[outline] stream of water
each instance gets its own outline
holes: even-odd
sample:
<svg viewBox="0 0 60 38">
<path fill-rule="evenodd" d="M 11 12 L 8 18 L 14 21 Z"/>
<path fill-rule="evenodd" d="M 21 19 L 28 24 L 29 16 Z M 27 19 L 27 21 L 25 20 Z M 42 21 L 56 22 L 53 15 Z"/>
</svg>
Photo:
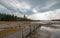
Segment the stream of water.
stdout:
<svg viewBox="0 0 60 38">
<path fill-rule="evenodd" d="M 42 27 L 37 30 L 38 34 L 38 38 L 60 38 L 60 28 L 53 28 L 49 27 L 41 26 Z M 58 24 L 57 26 L 59 26 Z M 56 24 L 55 23 L 55 25 L 56 25 Z"/>
</svg>

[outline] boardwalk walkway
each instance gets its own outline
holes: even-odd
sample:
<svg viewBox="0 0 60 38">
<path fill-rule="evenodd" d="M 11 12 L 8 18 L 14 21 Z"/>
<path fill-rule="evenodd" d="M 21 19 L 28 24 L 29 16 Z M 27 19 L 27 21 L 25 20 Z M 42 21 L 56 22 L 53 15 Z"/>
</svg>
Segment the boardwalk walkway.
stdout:
<svg viewBox="0 0 60 38">
<path fill-rule="evenodd" d="M 5 24 L 0 24 L 1 27 L 0 27 L 2 29 L 4 28 L 6 30 L 6 32 L 4 31 L 4 34 L 2 35 L 3 36 L 3 38 L 9 38 L 12 37 L 13 38 L 19 37 L 19 38 L 40 38 L 40 34 L 38 34 L 38 32 L 39 30 L 38 29 L 40 29 L 41 26 L 52 27 L 52 28 L 56 28 L 57 26 L 55 26 L 55 25 L 53 26 L 53 24 L 45 24 L 45 23 L 43 24 L 43 23 L 23 23 L 23 24 L 22 23 L 16 24 L 16 23 L 14 23 L 10 25 L 5 23 Z M 19 30 L 18 30 L 15 32 L 15 31 L 13 31 L 13 28 L 17 29 L 18 28 Z M 20 31 L 20 28 L 24 28 L 24 29 L 21 29 L 21 31 Z M 12 31 L 9 30 L 10 28 L 12 28 L 11 30 L 12 30 Z M 3 30 L 0 32 L 1 33 Z M 11 32 L 13 31 L 14 33 Z M 8 34 L 6 34 L 7 32 Z M 4 35 L 5 33 L 6 35 Z M 16 28 L 16 27 L 18 27 Z M 8 33 L 8 32 L 10 32 Z M 47 34 L 48 35 L 48 33 Z M 8 29 L 8 30 L 7 30 Z M 8 31 L 8 32 L 7 31 Z M 10 34 L 9 34 L 10 33 Z M 1 35 L 1 34 L 0 34 Z M 8 34 L 9 34 L 9 35 Z M 49 37 L 50 37 L 50 36 Z"/>
</svg>

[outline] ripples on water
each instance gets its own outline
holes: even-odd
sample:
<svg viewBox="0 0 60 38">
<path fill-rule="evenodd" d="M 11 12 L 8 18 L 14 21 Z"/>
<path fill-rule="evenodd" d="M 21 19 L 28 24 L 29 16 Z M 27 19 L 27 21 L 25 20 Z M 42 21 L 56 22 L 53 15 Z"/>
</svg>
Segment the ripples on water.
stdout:
<svg viewBox="0 0 60 38">
<path fill-rule="evenodd" d="M 47 27 L 43 26 L 41 26 L 40 31 L 37 33 L 40 35 L 39 38 L 60 38 L 60 29 L 56 28 Z"/>
</svg>

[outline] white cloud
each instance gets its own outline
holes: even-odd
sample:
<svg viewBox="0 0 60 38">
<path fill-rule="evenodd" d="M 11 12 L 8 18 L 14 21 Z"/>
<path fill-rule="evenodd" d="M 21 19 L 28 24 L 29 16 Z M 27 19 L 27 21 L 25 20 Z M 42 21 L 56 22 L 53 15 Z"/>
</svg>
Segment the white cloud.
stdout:
<svg viewBox="0 0 60 38">
<path fill-rule="evenodd" d="M 4 4 L 2 5 L 7 7 L 4 8 L 9 8 L 7 9 L 11 10 L 9 9 L 16 10 L 18 14 L 20 11 L 25 14 L 27 11 L 31 9 L 31 5 L 29 3 L 22 1 L 21 2 L 17 0 L 0 0 L 0 3 Z M 2 6 L 1 5 L 1 7 L 2 7 Z M 14 12 L 14 11 L 13 10 L 13 12 Z"/>
<path fill-rule="evenodd" d="M 16 8 L 25 9 L 27 10 L 32 8 L 31 7 L 29 4 L 28 4 L 24 2 L 20 2 L 22 3 L 18 2 L 14 5 L 16 5 Z"/>
<path fill-rule="evenodd" d="M 3 9 L 7 9 L 2 5 L 0 5 L 0 10 Z"/>
<path fill-rule="evenodd" d="M 16 13 L 18 12 L 14 13 L 14 15 L 19 17 L 23 17 L 24 16 L 20 13 Z"/>
<path fill-rule="evenodd" d="M 36 13 L 31 15 L 30 18 L 32 18 L 32 19 L 42 19 L 42 20 L 46 20 L 46 19 L 52 19 L 56 17 L 56 18 L 59 18 L 59 17 L 57 17 L 58 16 L 57 13 L 54 12 L 57 12 L 57 10 L 54 10 L 54 11 L 48 11 L 48 12 L 40 13 L 39 11 L 42 9 L 45 10 L 45 9 L 48 9 L 57 3 L 57 1 L 54 0 L 47 0 L 47 1 L 45 1 L 46 3 L 38 4 L 37 6 L 34 6 L 35 4 L 33 5 L 32 2 L 30 3 L 30 0 L 29 3 L 25 0 L 25 1 L 23 1 L 21 0 L 21 2 L 17 0 L 0 0 L 0 3 L 3 3 L 2 5 L 0 5 L 0 10 L 2 8 L 4 9 L 6 8 L 7 10 L 9 10 L 9 12 L 11 12 L 10 14 L 14 14 L 18 16 L 20 14 L 20 10 L 23 13 L 26 14 L 27 11 L 31 11 L 32 10 L 33 13 Z M 13 10 L 14 13 L 12 13 Z M 6 6 L 4 7 L 4 5 Z M 42 7 L 40 7 L 41 5 Z M 59 13 L 60 11 L 58 11 Z M 11 8 L 11 9 L 8 8 Z M 11 10 L 12 9 L 12 11 Z M 17 12 L 15 13 L 15 12 Z M 30 12 L 29 13 L 30 14 Z M 3 6 L 2 6 L 3 5 Z M 60 10 L 60 9 L 59 9 Z M 55 14 L 54 13 L 55 13 Z M 52 17 L 53 17 L 53 18 Z"/>
<path fill-rule="evenodd" d="M 50 18 L 46 17 L 49 15 L 45 13 L 36 13 L 38 14 L 34 14 L 30 16 L 31 19 L 38 20 L 46 20 Z"/>
<path fill-rule="evenodd" d="M 26 12 L 31 9 L 31 6 L 28 4 L 24 2 L 20 3 L 16 3 L 16 8 L 23 12 L 23 13 Z"/>
<path fill-rule="evenodd" d="M 7 8 L 2 5 L 0 5 L 0 13 L 4 13 L 8 14 L 12 12 L 11 11 L 7 9 Z"/>
<path fill-rule="evenodd" d="M 34 8 L 32 9 L 33 13 L 38 13 L 38 11 Z"/>
<path fill-rule="evenodd" d="M 31 19 L 38 20 L 47 20 L 56 19 L 60 19 L 60 9 L 55 9 L 57 10 L 49 11 L 42 13 L 33 14 L 29 16 Z"/>
<path fill-rule="evenodd" d="M 47 0 L 46 5 L 42 8 L 48 9 L 57 3 L 57 1 L 55 0 Z"/>
<path fill-rule="evenodd" d="M 55 0 L 47 0 L 46 3 L 41 4 L 43 5 L 37 6 L 37 8 L 35 9 L 39 10 L 50 9 L 50 7 L 51 7 L 56 4 L 59 3 Z M 41 6 L 43 7 L 40 7 Z"/>
</svg>

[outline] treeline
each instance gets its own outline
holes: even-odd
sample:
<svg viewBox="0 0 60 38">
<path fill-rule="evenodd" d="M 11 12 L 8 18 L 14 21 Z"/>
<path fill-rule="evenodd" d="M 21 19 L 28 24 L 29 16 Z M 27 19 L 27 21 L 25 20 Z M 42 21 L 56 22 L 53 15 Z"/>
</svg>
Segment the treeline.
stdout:
<svg viewBox="0 0 60 38">
<path fill-rule="evenodd" d="M 26 19 L 19 17 L 13 15 L 5 14 L 0 14 L 0 21 L 33 21 L 29 19 Z"/>
<path fill-rule="evenodd" d="M 54 19 L 51 21 L 60 21 L 60 19 Z"/>
</svg>

